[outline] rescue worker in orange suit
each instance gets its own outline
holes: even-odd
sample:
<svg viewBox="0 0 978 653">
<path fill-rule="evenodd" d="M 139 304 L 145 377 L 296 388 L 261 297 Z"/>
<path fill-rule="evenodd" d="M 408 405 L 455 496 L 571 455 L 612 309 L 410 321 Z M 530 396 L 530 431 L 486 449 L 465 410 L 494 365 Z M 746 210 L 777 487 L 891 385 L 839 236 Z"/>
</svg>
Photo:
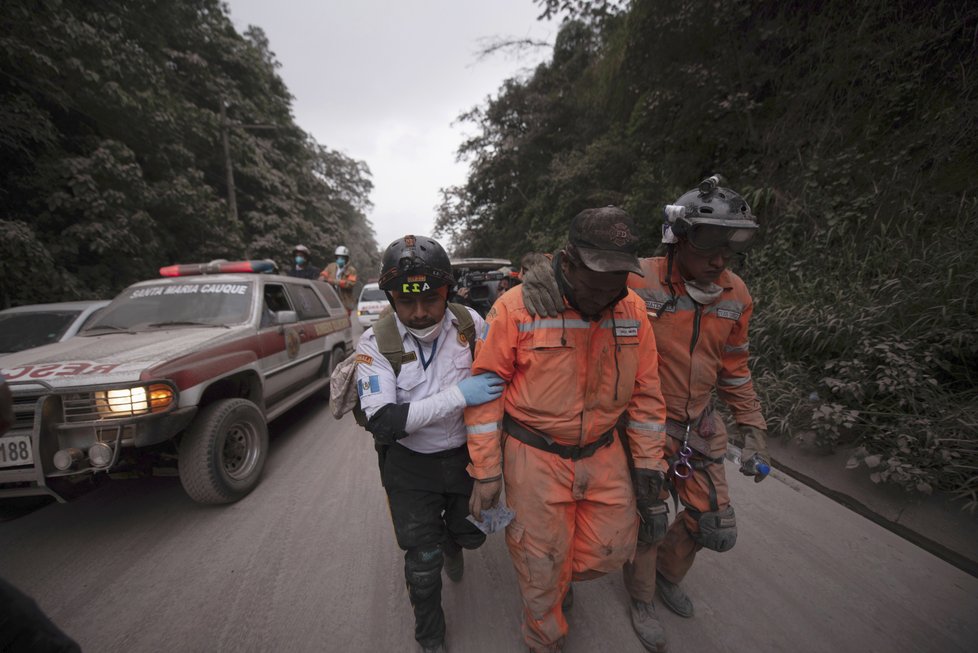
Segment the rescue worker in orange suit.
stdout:
<svg viewBox="0 0 978 653">
<path fill-rule="evenodd" d="M 746 251 L 759 228 L 749 207 L 740 195 L 721 186 L 722 180 L 714 175 L 667 207 L 663 241 L 667 246 L 667 256 L 641 260 L 644 277 L 631 276 L 628 283 L 644 300 L 655 335 L 660 359 L 659 371 L 668 414 L 666 455 L 670 465 L 669 484 L 685 509 L 674 519 L 662 544 L 639 541 L 635 559 L 624 567 L 624 579 L 633 603 L 651 606 L 656 587 L 664 604 L 682 617 L 693 617 L 694 607 L 681 584 L 701 548 L 724 552 L 735 546 L 737 533 L 734 510 L 730 503 L 723 462 L 727 447 L 727 432 L 722 420 L 713 412 L 713 390 L 730 409 L 743 441 L 740 472 L 760 482 L 771 465 L 766 446 L 766 426 L 748 368 L 748 326 L 754 305 L 743 280 L 727 268 L 734 255 Z M 665 651 L 665 633 L 657 619 L 636 622 L 633 609 L 633 626 L 648 651 Z M 555 289 L 539 282 L 528 292 L 533 299 L 550 295 L 539 302 L 527 301 L 537 313 L 550 314 Z"/>
<path fill-rule="evenodd" d="M 469 508 L 480 521 L 482 511 L 497 504 L 503 483 L 515 518 L 506 529 L 506 540 L 517 575 L 524 609 L 522 634 L 532 651 L 559 651 L 569 628 L 563 612 L 571 605 L 570 581 L 585 580 L 616 570 L 633 557 L 640 526 L 628 457 L 634 461 L 635 482 L 649 509 L 642 516 L 642 529 L 665 535 L 668 517 L 660 494 L 664 480 L 665 408 L 659 386 L 655 341 L 640 298 L 626 287 L 628 273 L 643 274 L 635 255 L 638 239 L 633 219 L 619 208 L 607 207 L 582 211 L 571 221 L 568 245 L 554 258 L 553 267 L 565 306 L 560 319 L 536 319 L 526 311 L 522 292 L 515 290 L 502 296 L 487 315 L 486 330 L 478 345 L 472 374 L 492 372 L 503 378 L 507 385 L 501 399 L 465 409 L 471 476 L 476 480 Z M 624 412 L 627 449 L 616 435 L 616 423 Z"/>
<path fill-rule="evenodd" d="M 357 281 L 357 270 L 350 262 L 350 253 L 347 247 L 341 245 L 336 248 L 335 253 L 336 260 L 325 267 L 320 276 L 320 280 L 325 281 L 335 287 L 345 308 L 350 313 L 356 305 L 355 288 Z"/>
</svg>

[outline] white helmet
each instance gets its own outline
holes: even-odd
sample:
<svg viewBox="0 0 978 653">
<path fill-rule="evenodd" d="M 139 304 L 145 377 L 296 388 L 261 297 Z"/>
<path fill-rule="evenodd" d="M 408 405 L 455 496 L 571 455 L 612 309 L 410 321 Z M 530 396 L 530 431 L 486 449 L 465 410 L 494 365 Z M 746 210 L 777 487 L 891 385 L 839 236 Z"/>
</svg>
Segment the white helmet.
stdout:
<svg viewBox="0 0 978 653">
<path fill-rule="evenodd" d="M 337 256 L 344 256 L 349 257 L 349 249 L 345 246 L 341 245 L 336 248 L 334 255 Z"/>
</svg>

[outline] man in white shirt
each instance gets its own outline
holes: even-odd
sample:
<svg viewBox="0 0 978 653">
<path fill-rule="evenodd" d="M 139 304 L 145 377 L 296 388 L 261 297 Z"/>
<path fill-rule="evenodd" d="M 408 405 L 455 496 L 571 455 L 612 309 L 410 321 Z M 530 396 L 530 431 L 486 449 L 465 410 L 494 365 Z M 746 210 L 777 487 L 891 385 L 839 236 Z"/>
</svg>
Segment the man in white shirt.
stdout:
<svg viewBox="0 0 978 653">
<path fill-rule="evenodd" d="M 503 387 L 501 379 L 492 373 L 471 377 L 472 352 L 470 338 L 483 330 L 484 322 L 474 310 L 460 307 L 448 311 L 447 296 L 454 282 L 449 257 L 438 242 L 423 236 L 406 236 L 390 244 L 384 255 L 379 286 L 386 291 L 395 313 L 390 317 L 398 335 L 383 319 L 363 334 L 357 349 L 357 387 L 361 405 L 380 457 L 381 479 L 386 491 L 398 545 L 405 551 L 405 575 L 416 620 L 415 637 L 424 651 L 444 651 L 445 621 L 440 598 L 442 565 L 450 579 L 458 583 L 463 573 L 462 548 L 475 549 L 485 541 L 485 535 L 466 519 L 473 481 L 465 469 L 470 461 L 462 409 L 500 397 Z"/>
</svg>

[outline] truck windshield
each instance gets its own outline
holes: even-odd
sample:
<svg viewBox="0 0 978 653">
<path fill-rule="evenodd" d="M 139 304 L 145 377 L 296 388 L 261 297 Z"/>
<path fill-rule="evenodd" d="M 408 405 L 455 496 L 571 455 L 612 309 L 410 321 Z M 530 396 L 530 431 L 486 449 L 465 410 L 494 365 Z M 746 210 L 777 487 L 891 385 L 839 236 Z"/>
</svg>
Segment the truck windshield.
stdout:
<svg viewBox="0 0 978 653">
<path fill-rule="evenodd" d="M 146 285 L 128 288 L 100 313 L 98 318 L 86 326 L 83 332 L 87 334 L 101 330 L 114 330 L 140 331 L 166 328 L 190 328 L 196 326 L 225 326 L 247 322 L 249 318 L 254 290 L 253 283 L 247 282 L 224 283 L 218 282 L 205 282 L 199 279 L 192 282 Z"/>
<path fill-rule="evenodd" d="M 360 301 L 366 302 L 367 301 L 380 301 L 387 302 L 387 297 L 385 291 L 381 290 L 378 288 L 369 288 L 365 287 L 362 291 Z"/>
</svg>

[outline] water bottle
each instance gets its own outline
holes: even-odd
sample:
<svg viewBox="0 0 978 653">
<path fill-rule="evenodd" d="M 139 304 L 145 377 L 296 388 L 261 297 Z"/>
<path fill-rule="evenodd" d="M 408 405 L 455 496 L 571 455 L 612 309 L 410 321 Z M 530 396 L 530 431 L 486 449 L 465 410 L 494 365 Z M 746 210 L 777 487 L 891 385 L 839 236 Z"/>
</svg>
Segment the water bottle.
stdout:
<svg viewBox="0 0 978 653">
<path fill-rule="evenodd" d="M 770 467 L 758 453 L 756 453 L 746 460 L 742 461 L 741 453 L 741 449 L 731 444 L 728 447 L 726 458 L 736 464 L 741 472 L 747 475 L 753 475 L 756 483 L 766 477 L 771 471 Z"/>
<path fill-rule="evenodd" d="M 770 467 L 759 454 L 755 453 L 748 460 L 741 462 L 741 469 L 744 473 L 753 475 L 761 479 L 767 476 L 770 472 Z"/>
</svg>

